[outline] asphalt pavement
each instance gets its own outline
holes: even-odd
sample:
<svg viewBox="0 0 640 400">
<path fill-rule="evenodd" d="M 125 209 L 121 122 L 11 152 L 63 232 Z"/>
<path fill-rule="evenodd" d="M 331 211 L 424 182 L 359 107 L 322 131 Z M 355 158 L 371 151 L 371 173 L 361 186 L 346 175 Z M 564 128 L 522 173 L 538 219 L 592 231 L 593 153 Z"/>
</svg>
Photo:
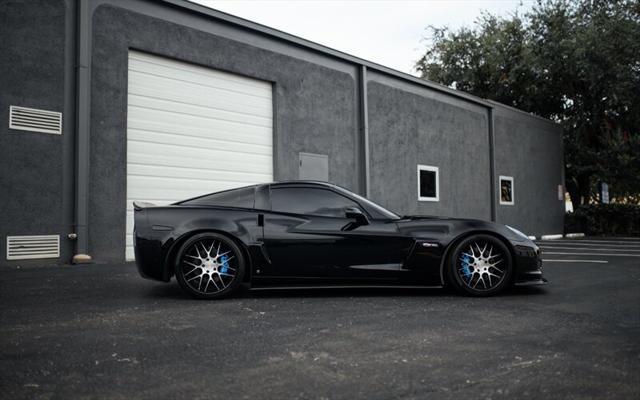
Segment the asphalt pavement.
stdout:
<svg viewBox="0 0 640 400">
<path fill-rule="evenodd" d="M 640 239 L 585 238 L 541 243 L 548 286 L 515 288 L 501 296 L 481 299 L 462 297 L 445 290 L 353 289 L 244 292 L 233 298 L 219 301 L 197 301 L 184 296 L 175 282 L 164 284 L 141 279 L 132 264 L 13 268 L 0 268 L 0 398 L 127 398 L 387 399 L 519 399 L 640 399 Z"/>
</svg>

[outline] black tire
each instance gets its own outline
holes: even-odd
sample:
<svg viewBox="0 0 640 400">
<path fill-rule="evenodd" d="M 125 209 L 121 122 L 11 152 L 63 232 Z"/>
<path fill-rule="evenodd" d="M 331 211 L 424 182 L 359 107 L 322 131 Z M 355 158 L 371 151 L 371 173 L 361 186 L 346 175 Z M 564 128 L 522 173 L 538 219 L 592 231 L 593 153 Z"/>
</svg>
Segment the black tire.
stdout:
<svg viewBox="0 0 640 400">
<path fill-rule="evenodd" d="M 493 235 L 477 234 L 464 239 L 457 244 L 451 253 L 448 262 L 449 267 L 448 276 L 451 284 L 457 291 L 467 295 L 480 297 L 498 294 L 511 284 L 514 269 L 511 253 L 505 244 Z"/>
<path fill-rule="evenodd" d="M 175 273 L 177 281 L 183 290 L 193 297 L 200 299 L 218 299 L 228 296 L 237 290 L 245 275 L 246 263 L 242 251 L 234 241 L 228 237 L 217 233 L 201 233 L 189 238 L 181 247 L 176 258 Z"/>
</svg>

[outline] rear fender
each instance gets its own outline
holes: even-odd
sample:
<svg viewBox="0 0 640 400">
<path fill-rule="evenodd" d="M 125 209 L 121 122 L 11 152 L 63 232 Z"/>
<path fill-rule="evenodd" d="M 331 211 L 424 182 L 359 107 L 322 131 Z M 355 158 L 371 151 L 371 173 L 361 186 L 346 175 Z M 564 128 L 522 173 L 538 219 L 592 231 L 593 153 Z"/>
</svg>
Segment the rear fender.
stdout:
<svg viewBox="0 0 640 400">
<path fill-rule="evenodd" d="M 249 248 L 261 239 L 262 235 L 262 228 L 257 225 L 257 214 L 253 212 L 239 212 L 229 211 L 222 217 L 211 216 L 203 217 L 199 217 L 187 220 L 174 227 L 170 233 L 162 240 L 164 257 L 163 276 L 167 282 L 174 274 L 178 253 L 183 243 L 190 237 L 199 233 L 209 232 L 222 234 L 234 241 L 240 247 L 247 262 L 248 273 L 244 277 L 250 277 L 251 267 L 254 261 L 251 256 Z M 216 212 L 212 209 L 212 213 Z"/>
</svg>

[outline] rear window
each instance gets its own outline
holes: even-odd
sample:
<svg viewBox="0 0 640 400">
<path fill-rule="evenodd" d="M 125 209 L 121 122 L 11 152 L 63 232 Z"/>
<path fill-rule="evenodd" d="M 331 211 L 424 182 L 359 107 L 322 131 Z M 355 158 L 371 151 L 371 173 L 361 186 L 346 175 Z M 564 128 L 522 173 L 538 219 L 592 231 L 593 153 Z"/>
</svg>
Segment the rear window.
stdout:
<svg viewBox="0 0 640 400">
<path fill-rule="evenodd" d="M 177 204 L 183 205 L 206 206 L 226 206 L 244 208 L 254 208 L 255 200 L 255 186 L 246 187 L 219 192 L 183 201 Z"/>
</svg>

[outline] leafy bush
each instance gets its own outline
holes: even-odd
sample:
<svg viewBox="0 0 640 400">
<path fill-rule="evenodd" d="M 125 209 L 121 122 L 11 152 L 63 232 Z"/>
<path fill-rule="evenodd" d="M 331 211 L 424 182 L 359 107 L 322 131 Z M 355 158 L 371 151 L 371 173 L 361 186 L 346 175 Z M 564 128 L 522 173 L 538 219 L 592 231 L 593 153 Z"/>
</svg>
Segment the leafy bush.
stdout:
<svg viewBox="0 0 640 400">
<path fill-rule="evenodd" d="M 591 204 L 581 206 L 572 213 L 567 213 L 565 220 L 565 233 L 579 232 L 583 232 L 588 235 L 611 235 L 640 236 L 640 205 L 626 204 Z"/>
</svg>

